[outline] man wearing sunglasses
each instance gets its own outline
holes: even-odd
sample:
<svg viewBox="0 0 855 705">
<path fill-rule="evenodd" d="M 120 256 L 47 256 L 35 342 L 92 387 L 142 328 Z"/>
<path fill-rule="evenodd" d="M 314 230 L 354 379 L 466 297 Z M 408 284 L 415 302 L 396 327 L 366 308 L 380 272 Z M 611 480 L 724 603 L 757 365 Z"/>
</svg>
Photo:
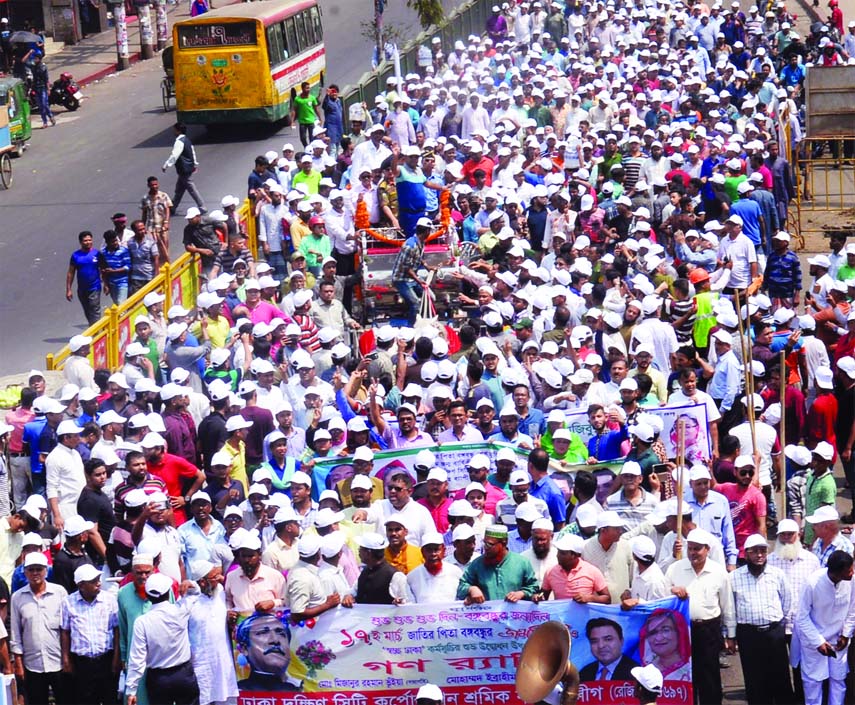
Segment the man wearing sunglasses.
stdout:
<svg viewBox="0 0 855 705">
<path fill-rule="evenodd" d="M 746 561 L 744 544 L 747 538 L 753 534 L 766 535 L 766 498 L 754 482 L 756 470 L 752 455 L 739 455 L 735 461 L 735 472 L 737 481 L 733 483 L 720 483 L 715 488 L 726 497 L 730 505 L 736 543 L 738 550 L 738 565 L 744 565 Z"/>
</svg>

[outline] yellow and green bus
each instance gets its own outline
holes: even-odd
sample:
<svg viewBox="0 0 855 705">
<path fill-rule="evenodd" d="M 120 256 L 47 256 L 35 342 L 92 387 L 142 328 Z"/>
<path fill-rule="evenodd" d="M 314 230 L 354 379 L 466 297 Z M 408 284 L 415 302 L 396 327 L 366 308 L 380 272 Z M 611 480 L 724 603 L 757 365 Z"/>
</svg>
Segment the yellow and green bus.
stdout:
<svg viewBox="0 0 855 705">
<path fill-rule="evenodd" d="M 323 85 L 325 69 L 325 54 L 320 6 L 316 0 L 265 0 L 227 6 L 175 24 L 173 30 L 175 85 L 178 120 L 190 124 L 207 124 L 253 122 L 272 123 L 289 116 L 292 99 L 302 82 L 309 82 L 312 86 Z"/>
</svg>

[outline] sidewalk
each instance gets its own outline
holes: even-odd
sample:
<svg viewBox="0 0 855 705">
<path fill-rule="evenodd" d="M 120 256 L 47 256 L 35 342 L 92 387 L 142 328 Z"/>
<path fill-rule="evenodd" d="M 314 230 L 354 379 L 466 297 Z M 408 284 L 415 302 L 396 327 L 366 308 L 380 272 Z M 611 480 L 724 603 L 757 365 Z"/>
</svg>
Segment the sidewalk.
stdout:
<svg viewBox="0 0 855 705">
<path fill-rule="evenodd" d="M 104 32 L 87 37 L 76 45 L 66 46 L 58 52 L 48 56 L 48 64 L 52 75 L 58 75 L 62 72 L 70 72 L 80 86 L 84 86 L 116 72 L 117 54 L 114 27 L 108 27 Z M 136 17 L 131 17 L 127 23 L 129 55 L 131 65 L 139 61 L 140 51 L 140 36 L 139 25 Z M 170 38 L 173 22 L 189 17 L 189 3 L 180 0 L 177 4 L 167 6 L 169 22 Z M 156 54 L 152 61 L 160 62 L 160 57 Z M 154 9 L 151 8 L 152 22 L 154 22 Z"/>
</svg>

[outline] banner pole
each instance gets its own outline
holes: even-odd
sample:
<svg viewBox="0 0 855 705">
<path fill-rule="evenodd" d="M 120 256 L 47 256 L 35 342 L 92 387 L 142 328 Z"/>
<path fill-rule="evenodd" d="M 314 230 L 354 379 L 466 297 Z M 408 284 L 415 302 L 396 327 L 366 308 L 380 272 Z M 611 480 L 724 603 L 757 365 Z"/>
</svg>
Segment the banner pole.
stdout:
<svg viewBox="0 0 855 705">
<path fill-rule="evenodd" d="M 677 521 L 676 536 L 678 541 L 682 542 L 682 526 L 683 504 L 684 478 L 685 454 L 685 422 L 681 417 L 678 421 L 677 464 Z M 678 550 L 676 557 L 678 560 L 682 558 L 683 554 L 682 550 Z"/>
</svg>

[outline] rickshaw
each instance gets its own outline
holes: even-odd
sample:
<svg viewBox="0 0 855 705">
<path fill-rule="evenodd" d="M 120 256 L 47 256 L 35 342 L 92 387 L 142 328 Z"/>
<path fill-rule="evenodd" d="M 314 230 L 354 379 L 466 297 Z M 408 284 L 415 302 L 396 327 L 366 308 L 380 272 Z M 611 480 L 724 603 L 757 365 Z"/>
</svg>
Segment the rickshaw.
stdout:
<svg viewBox="0 0 855 705">
<path fill-rule="evenodd" d="M 175 78 L 173 56 L 173 46 L 167 46 L 162 53 L 162 62 L 164 73 L 164 77 L 161 82 L 162 101 L 164 112 L 169 112 L 171 102 L 175 97 Z"/>
<path fill-rule="evenodd" d="M 32 134 L 32 128 L 30 120 L 31 111 L 25 82 L 19 78 L 4 75 L 0 80 L 0 101 L 4 106 L 8 116 L 11 143 L 14 147 L 14 155 L 20 157 L 23 153 Z"/>
<path fill-rule="evenodd" d="M 12 172 L 11 153 L 16 149 L 12 143 L 8 113 L 5 103 L 0 102 L 0 179 L 5 189 L 10 189 L 12 182 Z"/>
</svg>

